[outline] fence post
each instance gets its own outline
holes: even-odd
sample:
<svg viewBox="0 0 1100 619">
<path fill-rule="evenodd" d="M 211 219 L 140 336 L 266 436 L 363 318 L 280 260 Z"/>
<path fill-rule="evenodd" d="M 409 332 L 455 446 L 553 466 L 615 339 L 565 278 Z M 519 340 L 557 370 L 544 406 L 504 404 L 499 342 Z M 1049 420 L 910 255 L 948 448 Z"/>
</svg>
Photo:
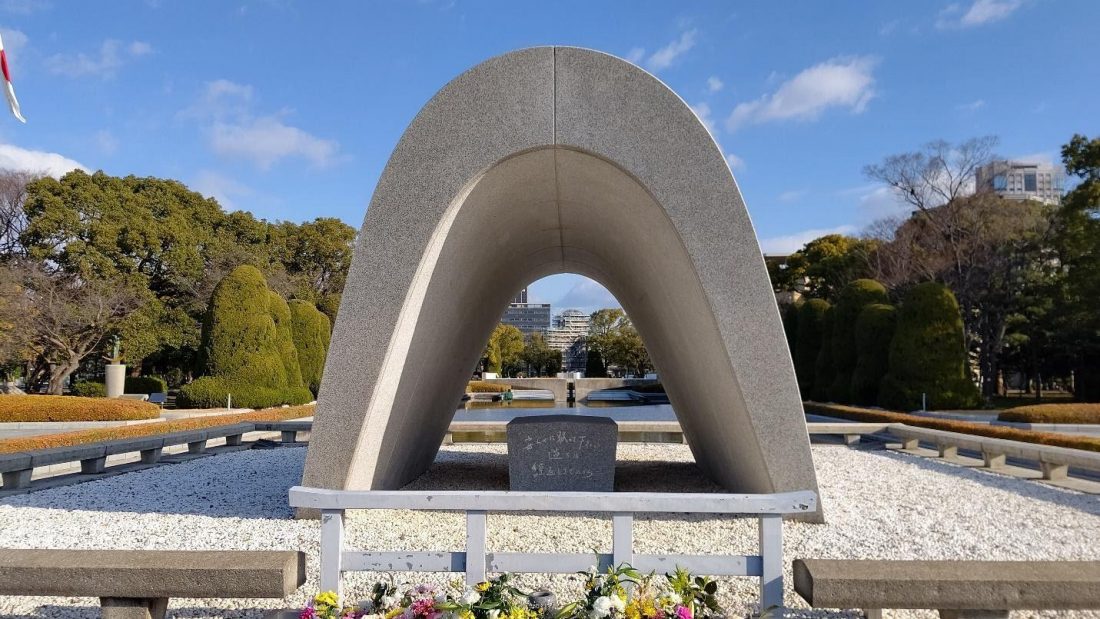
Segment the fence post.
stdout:
<svg viewBox="0 0 1100 619">
<path fill-rule="evenodd" d="M 761 515 L 759 519 L 759 527 L 760 549 L 762 568 L 760 578 L 760 609 L 761 615 L 774 607 L 782 608 L 784 592 L 783 583 L 783 558 L 782 515 Z"/>
<path fill-rule="evenodd" d="M 343 518 L 343 510 L 322 510 L 321 517 L 321 543 L 320 566 L 320 579 L 319 586 L 321 591 L 332 591 L 336 593 L 342 606 L 343 601 L 342 582 L 342 562 L 344 529 Z"/>
<path fill-rule="evenodd" d="M 466 572 L 466 584 L 472 586 L 486 579 L 486 511 L 467 511 Z"/>
<path fill-rule="evenodd" d="M 617 512 L 612 515 L 613 532 L 612 563 L 616 566 L 625 563 L 633 563 L 633 536 L 632 532 L 633 518 L 633 514 L 626 512 Z"/>
</svg>

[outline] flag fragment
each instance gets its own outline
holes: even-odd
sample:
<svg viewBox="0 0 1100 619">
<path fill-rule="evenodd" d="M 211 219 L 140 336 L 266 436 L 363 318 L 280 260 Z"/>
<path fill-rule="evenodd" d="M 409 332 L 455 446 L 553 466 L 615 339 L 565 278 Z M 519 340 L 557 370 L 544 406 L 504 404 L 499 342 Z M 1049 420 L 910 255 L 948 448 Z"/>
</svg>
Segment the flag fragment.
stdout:
<svg viewBox="0 0 1100 619">
<path fill-rule="evenodd" d="M 21 112 L 20 107 L 15 94 L 11 79 L 6 53 L 3 47 L 2 37 L 0 37 L 0 68 L 2 71 L 5 84 L 5 94 L 12 113 L 20 122 L 27 123 Z"/>
</svg>

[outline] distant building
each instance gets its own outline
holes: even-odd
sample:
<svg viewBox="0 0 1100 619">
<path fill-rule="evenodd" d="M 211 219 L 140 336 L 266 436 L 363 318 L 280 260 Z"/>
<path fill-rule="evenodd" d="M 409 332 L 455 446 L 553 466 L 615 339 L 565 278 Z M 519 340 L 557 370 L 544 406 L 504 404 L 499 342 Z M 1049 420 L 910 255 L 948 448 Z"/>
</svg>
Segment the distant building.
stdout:
<svg viewBox="0 0 1100 619">
<path fill-rule="evenodd" d="M 500 323 L 515 326 L 526 335 L 537 333 L 546 333 L 550 327 L 551 304 L 535 304 L 527 302 L 528 296 L 526 286 L 516 296 L 505 311 Z"/>
<path fill-rule="evenodd" d="M 1061 167 L 1044 164 L 1018 162 L 1001 160 L 980 167 L 976 172 L 976 192 L 991 191 L 1006 199 L 1021 200 L 1034 200 L 1054 205 L 1060 204 L 1064 188 L 1064 173 Z"/>
<path fill-rule="evenodd" d="M 589 325 L 589 315 L 574 309 L 569 309 L 554 317 L 553 326 L 546 331 L 546 341 L 549 347 L 561 351 L 563 358 L 563 372 L 584 372 L 587 361 L 587 351 L 585 340 Z"/>
</svg>

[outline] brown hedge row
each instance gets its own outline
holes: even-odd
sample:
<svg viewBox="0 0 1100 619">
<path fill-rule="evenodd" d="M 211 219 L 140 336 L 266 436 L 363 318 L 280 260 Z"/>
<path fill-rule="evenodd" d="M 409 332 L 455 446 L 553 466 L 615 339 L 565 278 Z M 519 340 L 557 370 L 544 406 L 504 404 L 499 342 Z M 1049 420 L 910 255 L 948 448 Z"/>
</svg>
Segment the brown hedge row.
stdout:
<svg viewBox="0 0 1100 619">
<path fill-rule="evenodd" d="M 156 423 L 98 429 L 29 437 L 15 438 L 0 440 L 0 453 L 12 453 L 44 448 L 61 447 L 111 440 L 169 433 L 179 431 L 221 426 L 245 422 L 270 421 L 280 421 L 311 416 L 313 412 L 313 404 L 293 407 L 266 409 L 252 412 L 220 415 L 210 415 Z"/>
<path fill-rule="evenodd" d="M 122 421 L 154 419 L 159 417 L 160 411 L 156 405 L 141 401 L 84 397 L 43 395 L 0 395 L 0 422 L 59 422 L 82 421 Z"/>
<path fill-rule="evenodd" d="M 1011 422 L 1034 423 L 1091 424 L 1100 424 L 1100 403 L 1066 403 L 1064 404 L 1047 404 L 1020 406 L 1003 411 L 998 416 L 998 420 Z"/>
<path fill-rule="evenodd" d="M 902 413 L 840 405 L 803 402 L 805 412 L 856 421 L 902 423 L 912 426 L 1039 444 L 1087 450 L 1100 452 L 1100 438 L 1075 436 L 1046 432 L 1040 432 L 968 422 L 924 417 Z"/>
<path fill-rule="evenodd" d="M 493 383 L 485 381 L 470 381 L 467 386 L 467 393 L 502 393 L 508 390 L 509 386 L 505 384 Z"/>
</svg>

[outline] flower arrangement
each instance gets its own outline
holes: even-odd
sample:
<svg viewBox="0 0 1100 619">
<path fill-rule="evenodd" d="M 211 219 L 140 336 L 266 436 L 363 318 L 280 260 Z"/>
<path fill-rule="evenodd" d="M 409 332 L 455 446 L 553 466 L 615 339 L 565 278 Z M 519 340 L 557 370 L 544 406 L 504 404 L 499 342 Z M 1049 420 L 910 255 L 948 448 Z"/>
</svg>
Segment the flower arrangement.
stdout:
<svg viewBox="0 0 1100 619">
<path fill-rule="evenodd" d="M 299 619 L 715 619 L 724 615 L 716 599 L 717 583 L 709 577 L 695 576 L 680 568 L 660 579 L 655 574 L 643 575 L 627 563 L 599 572 L 595 567 L 580 573 L 584 578 L 584 596 L 567 604 L 549 617 L 534 609 L 528 595 L 514 586 L 511 575 L 503 574 L 469 588 L 456 581 L 442 588 L 426 584 L 415 585 L 402 592 L 392 583 L 375 583 L 368 598 L 353 606 L 341 606 L 335 592 L 320 592 L 299 615 Z"/>
</svg>

